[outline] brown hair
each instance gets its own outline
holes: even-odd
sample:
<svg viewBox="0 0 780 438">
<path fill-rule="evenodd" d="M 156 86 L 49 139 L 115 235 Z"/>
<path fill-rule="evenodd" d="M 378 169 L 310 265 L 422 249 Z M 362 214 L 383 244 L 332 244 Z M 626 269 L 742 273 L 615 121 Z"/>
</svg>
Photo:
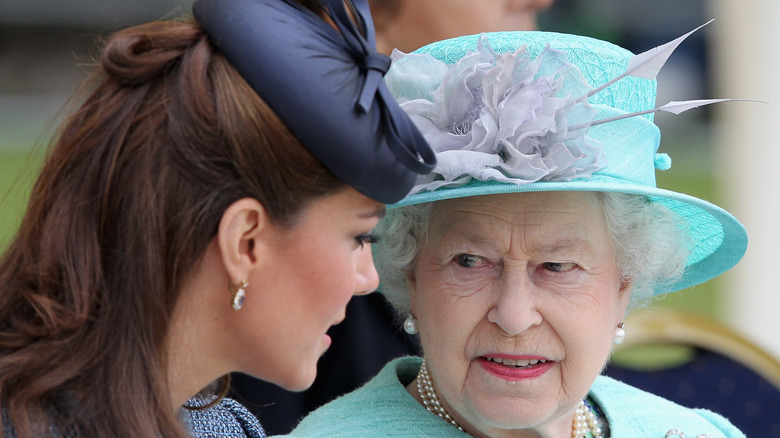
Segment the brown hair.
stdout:
<svg viewBox="0 0 780 438">
<path fill-rule="evenodd" d="M 214 236 L 224 210 L 239 198 L 252 197 L 262 203 L 275 223 L 288 227 L 310 200 L 345 189 L 294 137 L 213 46 L 193 19 L 181 21 L 154 22 L 120 31 L 106 43 L 97 71 L 91 76 L 92 91 L 62 127 L 33 190 L 23 224 L 0 262 L 0 410 L 21 438 L 52 434 L 88 436 L 186 436 L 172 410 L 167 382 L 165 342 L 172 313 L 184 276 L 193 268 Z"/>
</svg>

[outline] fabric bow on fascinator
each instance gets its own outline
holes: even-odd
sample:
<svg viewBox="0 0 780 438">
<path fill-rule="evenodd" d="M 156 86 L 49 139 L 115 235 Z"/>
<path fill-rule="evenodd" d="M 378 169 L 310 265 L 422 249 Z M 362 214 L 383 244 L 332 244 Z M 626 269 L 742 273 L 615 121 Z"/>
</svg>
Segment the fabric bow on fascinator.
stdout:
<svg viewBox="0 0 780 438">
<path fill-rule="evenodd" d="M 419 177 L 411 195 L 393 207 L 468 196 L 535 191 L 599 191 L 638 194 L 671 208 L 686 224 L 692 247 L 684 277 L 656 294 L 680 289 L 708 280 L 736 264 L 746 250 L 747 237 L 743 226 L 729 213 L 705 201 L 687 195 L 656 188 L 655 169 L 666 170 L 672 165 L 668 155 L 658 153 L 660 133 L 653 121 L 653 113 L 660 110 L 674 113 L 727 99 L 674 102 L 656 108 L 656 76 L 676 47 L 698 28 L 673 41 L 638 55 L 607 42 L 581 36 L 544 32 L 501 32 L 455 38 L 428 45 L 410 54 L 394 52 L 394 63 L 385 81 L 435 151 L 439 162 L 431 174 Z"/>
<path fill-rule="evenodd" d="M 417 175 L 429 172 L 435 163 L 435 156 L 415 126 L 398 106 L 382 79 L 390 64 L 389 58 L 376 52 L 374 27 L 366 0 L 324 0 L 320 2 L 336 29 L 294 0 L 197 0 L 193 5 L 193 14 L 214 43 L 255 91 L 279 116 L 298 139 L 338 178 L 371 198 L 384 203 L 396 202 L 408 193 Z"/>
</svg>

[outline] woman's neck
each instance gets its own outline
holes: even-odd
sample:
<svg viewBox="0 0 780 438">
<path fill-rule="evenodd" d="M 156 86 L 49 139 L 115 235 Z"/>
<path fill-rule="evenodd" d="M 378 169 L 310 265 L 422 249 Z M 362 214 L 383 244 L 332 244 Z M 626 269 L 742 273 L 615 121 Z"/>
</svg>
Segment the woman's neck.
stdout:
<svg viewBox="0 0 780 438">
<path fill-rule="evenodd" d="M 217 379 L 232 371 L 227 355 L 220 350 L 220 346 L 224 344 L 224 329 L 220 323 L 221 318 L 216 310 L 220 304 L 232 312 L 228 301 L 224 299 L 228 280 L 224 272 L 209 268 L 220 265 L 207 258 L 214 257 L 212 245 L 206 251 L 200 264 L 200 269 L 196 269 L 194 275 L 183 285 L 173 312 L 168 333 L 166 357 L 168 385 L 173 409 L 178 410 L 188 400 Z"/>
</svg>

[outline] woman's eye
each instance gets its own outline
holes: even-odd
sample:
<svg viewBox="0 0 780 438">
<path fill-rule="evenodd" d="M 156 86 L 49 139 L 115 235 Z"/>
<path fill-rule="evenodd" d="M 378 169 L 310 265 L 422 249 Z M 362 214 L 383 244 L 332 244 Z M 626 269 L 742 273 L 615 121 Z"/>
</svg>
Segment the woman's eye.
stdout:
<svg viewBox="0 0 780 438">
<path fill-rule="evenodd" d="M 458 254 L 455 259 L 459 266 L 469 268 L 474 267 L 478 265 L 483 261 L 482 257 L 477 256 L 469 254 Z"/>
<path fill-rule="evenodd" d="M 571 262 L 548 262 L 543 264 L 544 269 L 553 272 L 565 272 L 575 268 L 577 265 Z"/>
<path fill-rule="evenodd" d="M 356 237 L 356 239 L 361 248 L 366 244 L 373 244 L 378 242 L 378 237 L 370 233 L 366 233 L 368 234 L 363 234 Z"/>
</svg>

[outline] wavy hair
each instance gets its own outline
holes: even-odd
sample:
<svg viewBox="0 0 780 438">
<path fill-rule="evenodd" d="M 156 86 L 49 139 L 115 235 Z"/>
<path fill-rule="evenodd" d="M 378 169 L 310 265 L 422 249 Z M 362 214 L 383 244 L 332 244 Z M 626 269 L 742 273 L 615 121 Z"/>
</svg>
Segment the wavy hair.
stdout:
<svg viewBox="0 0 780 438">
<path fill-rule="evenodd" d="M 184 277 L 193 269 L 217 231 L 222 214 L 236 200 L 251 196 L 264 205 L 272 221 L 282 226 L 292 225 L 298 212 L 314 199 L 346 188 L 307 151 L 210 42 L 196 22 L 187 18 L 174 21 L 154 22 L 120 31 L 108 40 L 76 110 L 63 122 L 33 189 L 21 227 L 0 261 L 0 409 L 16 437 L 63 436 L 188 437 L 172 409 L 167 379 L 166 336 Z"/>
<path fill-rule="evenodd" d="M 683 223 L 671 210 L 640 195 L 605 192 L 590 192 L 595 193 L 604 213 L 607 228 L 615 249 L 616 262 L 621 280 L 632 281 L 630 308 L 634 308 L 647 304 L 656 289 L 675 282 L 683 274 L 689 253 L 689 238 Z M 374 249 L 374 258 L 381 283 L 380 290 L 394 308 L 399 318 L 404 319 L 410 312 L 409 298 L 406 284 L 407 273 L 414 268 L 421 243 L 426 239 L 429 218 L 435 203 L 424 203 L 389 210 L 375 231 L 382 238 Z"/>
</svg>

